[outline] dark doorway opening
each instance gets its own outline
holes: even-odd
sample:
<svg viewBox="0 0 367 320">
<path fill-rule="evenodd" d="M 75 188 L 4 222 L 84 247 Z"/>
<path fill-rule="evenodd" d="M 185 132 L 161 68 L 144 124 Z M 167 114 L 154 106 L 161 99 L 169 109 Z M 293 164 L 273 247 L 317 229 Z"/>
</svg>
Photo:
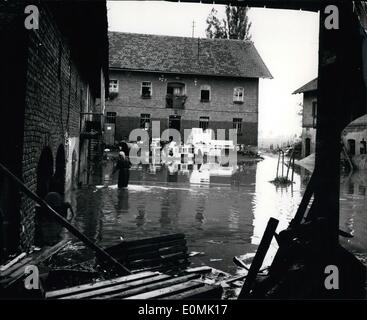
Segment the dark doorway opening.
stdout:
<svg viewBox="0 0 367 320">
<path fill-rule="evenodd" d="M 63 145 L 59 145 L 56 156 L 56 168 L 52 183 L 52 190 L 50 191 L 54 191 L 57 192 L 62 195 L 65 193 L 65 185 L 66 169 L 66 165 L 65 150 Z"/>
<path fill-rule="evenodd" d="M 49 147 L 45 147 L 42 151 L 38 164 L 37 171 L 37 195 L 41 197 L 42 198 L 44 198 L 50 190 L 51 183 L 53 175 L 53 158 L 51 149 Z"/>
<path fill-rule="evenodd" d="M 355 140 L 353 139 L 348 139 L 348 151 L 349 155 L 353 156 L 354 154 L 355 156 Z"/>
<path fill-rule="evenodd" d="M 72 157 L 72 164 L 71 181 L 71 189 L 74 190 L 77 186 L 77 176 L 76 178 L 77 170 L 77 154 L 75 150 L 73 150 Z"/>
<path fill-rule="evenodd" d="M 173 115 L 169 117 L 169 129 L 176 129 L 178 131 L 182 130 L 181 129 L 181 117 L 176 115 Z"/>
<path fill-rule="evenodd" d="M 311 153 L 311 140 L 310 138 L 306 138 L 305 141 L 305 157 L 309 156 Z"/>
</svg>

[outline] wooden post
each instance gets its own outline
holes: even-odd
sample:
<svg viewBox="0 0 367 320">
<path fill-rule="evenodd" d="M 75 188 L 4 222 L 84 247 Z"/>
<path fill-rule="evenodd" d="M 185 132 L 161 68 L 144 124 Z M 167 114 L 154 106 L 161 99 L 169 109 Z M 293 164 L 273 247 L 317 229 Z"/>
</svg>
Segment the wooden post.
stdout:
<svg viewBox="0 0 367 320">
<path fill-rule="evenodd" d="M 260 243 L 255 256 L 251 265 L 242 289 L 238 298 L 243 299 L 247 297 L 251 290 L 254 282 L 263 262 L 274 235 L 279 222 L 276 218 L 270 218 L 269 220 L 263 236 Z"/>
<path fill-rule="evenodd" d="M 320 7 L 319 60 L 318 95 L 316 147 L 314 176 L 317 180 L 314 185 L 314 200 L 315 218 L 326 217 L 328 229 L 325 235 L 325 240 L 330 241 L 331 249 L 336 247 L 339 242 L 338 236 L 339 224 L 339 199 L 340 177 L 340 140 L 342 128 L 348 123 L 349 103 L 346 98 L 353 88 L 347 81 L 354 81 L 350 64 L 354 63 L 351 58 L 353 41 L 350 30 L 353 14 L 353 3 L 345 2 L 339 2 L 337 6 L 338 10 L 338 28 L 327 28 L 325 21 L 329 14 L 325 13 L 326 4 Z"/>
<path fill-rule="evenodd" d="M 118 272 L 122 274 L 131 274 L 131 271 L 126 268 L 104 250 L 98 246 L 87 237 L 78 230 L 65 219 L 60 215 L 53 209 L 42 199 L 34 193 L 27 187 L 14 175 L 5 167 L 0 163 L 0 170 L 8 177 L 28 196 L 36 202 L 52 216 L 59 223 L 75 236 L 79 239 L 96 253 L 101 260 L 105 262 L 110 262 L 113 267 L 115 267 Z"/>
</svg>

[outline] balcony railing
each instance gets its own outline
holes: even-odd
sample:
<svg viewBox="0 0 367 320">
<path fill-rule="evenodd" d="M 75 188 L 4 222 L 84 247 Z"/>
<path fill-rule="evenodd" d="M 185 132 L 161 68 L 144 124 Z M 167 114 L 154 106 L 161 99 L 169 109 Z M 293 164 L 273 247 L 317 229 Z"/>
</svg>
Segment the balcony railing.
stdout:
<svg viewBox="0 0 367 320">
<path fill-rule="evenodd" d="M 81 137 L 86 138 L 96 138 L 100 136 L 101 136 L 102 132 L 103 125 L 102 120 L 103 122 L 103 114 L 99 113 L 81 113 L 80 116 L 80 125 L 81 131 L 80 133 Z"/>
<path fill-rule="evenodd" d="M 180 96 L 171 94 L 167 94 L 166 97 L 166 108 L 180 109 L 184 109 L 185 104 L 187 97 L 188 96 L 182 95 Z"/>
</svg>

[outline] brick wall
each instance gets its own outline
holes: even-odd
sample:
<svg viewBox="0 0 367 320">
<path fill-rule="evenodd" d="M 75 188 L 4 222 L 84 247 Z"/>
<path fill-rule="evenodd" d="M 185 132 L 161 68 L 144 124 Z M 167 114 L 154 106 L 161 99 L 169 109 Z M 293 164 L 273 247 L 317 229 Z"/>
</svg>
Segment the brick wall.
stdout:
<svg viewBox="0 0 367 320">
<path fill-rule="evenodd" d="M 24 183 L 33 191 L 37 191 L 37 166 L 43 149 L 49 147 L 52 151 L 54 171 L 57 152 L 60 145 L 64 146 L 66 157 L 66 166 L 71 166 L 70 158 L 74 150 L 69 150 L 69 139 L 79 140 L 80 111 L 86 111 L 87 91 L 87 83 L 82 77 L 75 62 L 71 56 L 71 50 L 67 40 L 60 32 L 46 8 L 40 6 L 39 31 L 29 31 L 28 37 L 27 80 L 25 97 L 23 159 L 23 167 L 22 174 Z M 23 195 L 21 205 L 21 246 L 26 249 L 33 243 L 35 220 L 35 203 Z M 79 156 L 78 142 L 72 144 Z M 94 99 L 90 97 L 89 102 L 93 104 Z"/>
<path fill-rule="evenodd" d="M 119 93 L 116 98 L 106 102 L 106 112 L 117 112 L 116 131 L 116 139 L 120 140 L 122 136 L 128 136 L 131 130 L 140 127 L 140 114 L 145 113 L 150 114 L 152 120 L 160 120 L 162 131 L 168 127 L 168 120 L 170 115 L 181 115 L 181 129 L 199 127 L 199 117 L 204 116 L 209 116 L 209 127 L 213 129 L 228 129 L 233 128 L 233 118 L 242 118 L 243 135 L 238 137 L 238 143 L 257 145 L 258 125 L 258 79 L 240 79 L 213 77 L 204 77 L 165 75 L 165 81 L 159 81 L 160 74 L 114 71 L 110 71 L 110 80 L 119 80 Z M 179 82 L 185 84 L 187 98 L 184 110 L 166 109 L 167 82 Z M 141 98 L 141 81 L 148 81 L 152 83 L 152 96 L 149 100 Z M 234 87 L 244 87 L 244 103 L 239 104 L 233 103 L 233 91 Z M 210 102 L 200 102 L 200 89 L 202 85 L 209 85 L 211 89 L 211 97 Z"/>
</svg>

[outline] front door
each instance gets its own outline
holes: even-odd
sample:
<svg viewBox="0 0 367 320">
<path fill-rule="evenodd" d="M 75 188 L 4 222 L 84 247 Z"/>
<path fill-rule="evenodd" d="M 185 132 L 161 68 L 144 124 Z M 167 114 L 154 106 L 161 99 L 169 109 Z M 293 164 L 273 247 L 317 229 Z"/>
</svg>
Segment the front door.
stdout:
<svg viewBox="0 0 367 320">
<path fill-rule="evenodd" d="M 181 117 L 176 115 L 173 115 L 169 117 L 169 128 L 171 129 L 175 129 L 180 132 L 181 128 Z"/>
</svg>

